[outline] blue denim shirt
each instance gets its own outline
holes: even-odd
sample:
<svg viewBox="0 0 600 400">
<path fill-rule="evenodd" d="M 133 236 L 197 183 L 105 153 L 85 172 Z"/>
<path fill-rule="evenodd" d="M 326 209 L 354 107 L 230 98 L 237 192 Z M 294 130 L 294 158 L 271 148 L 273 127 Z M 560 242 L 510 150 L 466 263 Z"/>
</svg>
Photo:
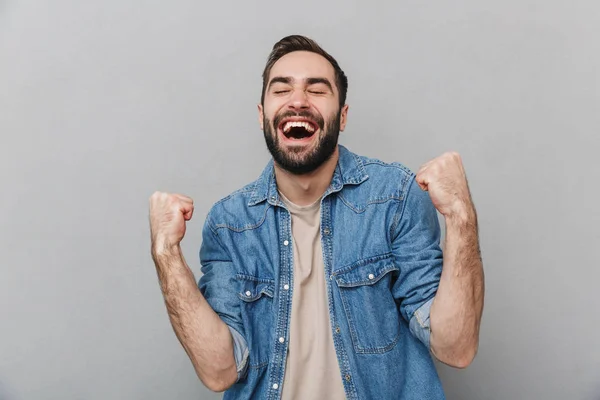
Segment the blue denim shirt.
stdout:
<svg viewBox="0 0 600 400">
<path fill-rule="evenodd" d="M 435 209 L 428 195 L 416 185 L 414 173 L 399 163 L 387 163 L 356 155 L 339 144 L 339 160 L 329 187 L 321 199 L 321 236 L 332 334 L 347 399 L 400 399 L 404 400 L 445 399 L 429 348 L 430 329 L 429 320 L 430 308 L 438 286 L 442 267 L 442 252 L 440 246 L 440 228 Z M 293 285 L 293 252 L 290 214 L 278 194 L 272 160 L 257 180 L 216 203 L 209 212 L 204 225 L 200 257 L 203 275 L 199 281 L 199 288 L 210 305 L 229 327 L 232 334 L 238 373 L 238 381 L 225 392 L 224 399 L 280 399 L 287 356 Z"/>
</svg>

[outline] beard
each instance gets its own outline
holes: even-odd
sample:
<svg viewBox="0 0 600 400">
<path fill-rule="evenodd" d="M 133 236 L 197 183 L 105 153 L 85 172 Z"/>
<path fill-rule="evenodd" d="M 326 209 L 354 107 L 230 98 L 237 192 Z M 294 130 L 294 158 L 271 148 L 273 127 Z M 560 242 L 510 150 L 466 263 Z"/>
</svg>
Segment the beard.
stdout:
<svg viewBox="0 0 600 400">
<path fill-rule="evenodd" d="M 289 112 L 283 113 L 277 116 L 272 122 L 265 116 L 263 121 L 264 131 L 264 136 L 267 147 L 275 162 L 283 169 L 295 175 L 301 175 L 310 173 L 314 171 L 331 158 L 337 146 L 340 131 L 341 115 L 341 108 L 338 113 L 332 115 L 326 127 L 323 118 L 306 111 L 297 113 Z M 320 135 L 317 145 L 312 149 L 306 152 L 304 148 L 298 147 L 294 147 L 287 149 L 281 146 L 276 128 L 282 119 L 295 116 L 309 118 L 317 124 L 319 128 L 318 134 Z"/>
</svg>

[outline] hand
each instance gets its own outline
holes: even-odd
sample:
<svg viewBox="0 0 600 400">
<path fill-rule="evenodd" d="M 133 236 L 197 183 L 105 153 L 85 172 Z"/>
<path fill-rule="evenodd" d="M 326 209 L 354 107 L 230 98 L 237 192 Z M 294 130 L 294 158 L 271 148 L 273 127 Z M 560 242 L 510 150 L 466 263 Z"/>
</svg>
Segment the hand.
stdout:
<svg viewBox="0 0 600 400">
<path fill-rule="evenodd" d="M 156 192 L 150 197 L 149 204 L 149 215 L 152 245 L 152 254 L 155 255 L 172 250 L 178 246 L 185 235 L 186 229 L 186 222 L 192 218 L 194 208 L 193 201 L 190 197 L 178 194 Z"/>
<path fill-rule="evenodd" d="M 460 155 L 455 152 L 448 152 L 428 162 L 421 167 L 416 176 L 416 181 L 423 190 L 428 191 L 431 199 L 434 205 L 439 212 L 447 218 L 458 217 L 468 217 L 474 210 L 468 185 L 466 176 Z"/>
</svg>

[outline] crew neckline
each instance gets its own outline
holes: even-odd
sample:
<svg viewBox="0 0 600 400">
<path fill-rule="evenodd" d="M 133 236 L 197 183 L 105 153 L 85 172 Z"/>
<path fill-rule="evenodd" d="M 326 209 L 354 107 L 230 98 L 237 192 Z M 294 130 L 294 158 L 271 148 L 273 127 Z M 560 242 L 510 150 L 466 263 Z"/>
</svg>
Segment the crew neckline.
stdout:
<svg viewBox="0 0 600 400">
<path fill-rule="evenodd" d="M 316 201 L 309 205 L 303 206 L 298 205 L 289 200 L 282 192 L 278 190 L 278 192 L 281 197 L 283 201 L 287 206 L 295 211 L 300 211 L 298 212 L 307 211 L 312 211 L 316 209 L 320 204 L 321 197 L 320 199 L 319 197 Z"/>
</svg>

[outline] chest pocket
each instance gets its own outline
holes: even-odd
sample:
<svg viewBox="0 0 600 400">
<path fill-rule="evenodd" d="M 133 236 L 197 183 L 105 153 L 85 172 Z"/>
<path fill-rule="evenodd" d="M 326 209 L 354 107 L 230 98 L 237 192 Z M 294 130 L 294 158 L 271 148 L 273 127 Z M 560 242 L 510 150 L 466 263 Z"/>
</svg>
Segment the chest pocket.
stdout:
<svg viewBox="0 0 600 400">
<path fill-rule="evenodd" d="M 236 277 L 238 281 L 239 289 L 238 296 L 241 300 L 242 316 L 244 322 L 247 340 L 249 348 L 249 368 L 258 368 L 267 365 L 270 349 L 270 338 L 274 315 L 273 310 L 274 284 L 274 280 L 268 279 L 258 278 L 246 275 L 238 274 Z"/>
<path fill-rule="evenodd" d="M 357 353 L 383 353 L 392 349 L 398 341 L 400 333 L 400 318 L 398 308 L 392 293 L 393 277 L 399 269 L 395 266 L 391 255 L 385 255 L 364 260 L 333 274 L 339 289 L 348 323 L 354 348 Z"/>
</svg>

